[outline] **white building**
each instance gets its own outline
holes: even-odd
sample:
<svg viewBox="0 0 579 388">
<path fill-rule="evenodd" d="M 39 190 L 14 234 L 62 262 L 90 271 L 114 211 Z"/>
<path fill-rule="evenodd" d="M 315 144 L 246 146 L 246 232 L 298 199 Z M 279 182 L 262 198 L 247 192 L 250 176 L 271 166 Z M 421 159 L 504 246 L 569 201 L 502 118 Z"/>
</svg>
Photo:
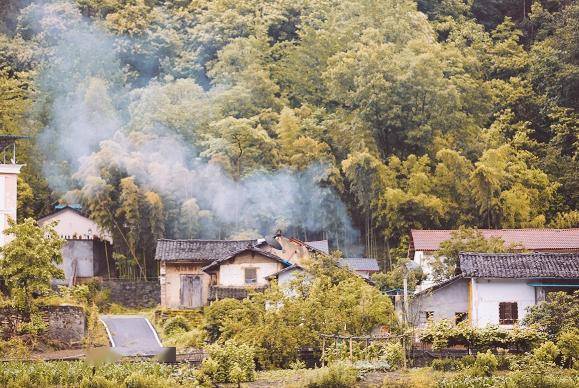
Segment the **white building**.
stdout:
<svg viewBox="0 0 579 388">
<path fill-rule="evenodd" d="M 96 223 L 81 212 L 80 206 L 73 206 L 63 205 L 57 206 L 54 212 L 38 220 L 38 224 L 42 226 L 55 223 L 55 229 L 59 236 L 67 240 L 62 249 L 63 262 L 57 266 L 63 270 L 65 276 L 64 283 L 71 285 L 95 277 L 107 277 L 114 276 L 115 266 L 112 258 L 111 235 L 100 228 Z"/>
<path fill-rule="evenodd" d="M 4 245 L 10 240 L 10 236 L 6 236 L 3 232 L 8 226 L 8 219 L 17 220 L 17 188 L 18 176 L 23 165 L 16 163 L 16 155 L 15 144 L 17 140 L 25 138 L 21 136 L 7 135 L 0 135 L 0 226 L 0 246 Z"/>
<path fill-rule="evenodd" d="M 579 252 L 579 228 L 569 229 L 478 229 L 486 239 L 493 237 L 501 238 L 507 246 L 513 247 L 513 251 L 552 252 Z M 410 235 L 408 257 L 421 267 L 426 278 L 420 285 L 418 290 L 424 290 L 436 284 L 431 275 L 432 271 L 431 263 L 440 247 L 441 243 L 451 239 L 453 230 L 418 230 L 412 229 Z"/>
<path fill-rule="evenodd" d="M 459 258 L 460 264 L 460 275 L 415 294 L 409 313 L 411 322 L 417 326 L 424 326 L 429 319 L 447 319 L 457 323 L 468 318 L 473 326 L 482 327 L 491 324 L 509 328 L 523 319 L 529 307 L 545 300 L 550 292 L 559 291 L 571 292 L 579 289 L 579 253 L 506 253 L 500 254 L 478 253 L 461 253 Z"/>
</svg>

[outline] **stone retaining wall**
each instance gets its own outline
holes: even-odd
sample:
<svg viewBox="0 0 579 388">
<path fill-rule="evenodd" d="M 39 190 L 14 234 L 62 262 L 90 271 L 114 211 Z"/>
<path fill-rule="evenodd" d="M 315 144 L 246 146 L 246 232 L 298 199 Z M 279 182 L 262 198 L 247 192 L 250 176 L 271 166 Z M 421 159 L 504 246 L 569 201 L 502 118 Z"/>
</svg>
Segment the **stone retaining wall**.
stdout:
<svg viewBox="0 0 579 388">
<path fill-rule="evenodd" d="M 107 280 L 102 282 L 102 287 L 110 290 L 110 301 L 127 307 L 137 308 L 144 307 L 155 307 L 160 304 L 160 285 L 158 280 L 144 281 Z"/>
<path fill-rule="evenodd" d="M 66 305 L 64 306 L 46 306 L 40 308 L 40 312 L 44 321 L 47 325 L 46 331 L 43 335 L 49 340 L 65 344 L 69 346 L 80 345 L 85 337 L 86 331 L 86 317 L 83 307 Z M 0 329 L 7 336 L 14 331 L 16 327 L 22 320 L 21 316 L 17 310 L 10 308 L 2 308 L 0 311 Z"/>
</svg>

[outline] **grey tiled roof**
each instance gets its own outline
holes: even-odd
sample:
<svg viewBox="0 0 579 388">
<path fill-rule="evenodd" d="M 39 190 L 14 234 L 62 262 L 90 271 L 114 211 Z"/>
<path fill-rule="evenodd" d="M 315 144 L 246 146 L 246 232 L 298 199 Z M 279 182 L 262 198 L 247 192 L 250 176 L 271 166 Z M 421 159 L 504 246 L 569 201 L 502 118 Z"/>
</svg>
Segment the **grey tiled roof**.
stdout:
<svg viewBox="0 0 579 388">
<path fill-rule="evenodd" d="M 327 254 L 329 253 L 329 247 L 328 240 L 321 240 L 317 241 L 306 241 L 305 244 L 311 247 Z"/>
<path fill-rule="evenodd" d="M 463 253 L 459 253 L 460 271 L 463 277 L 504 278 L 579 278 L 579 253 Z"/>
<path fill-rule="evenodd" d="M 162 261 L 190 261 L 204 263 L 209 263 L 229 257 L 233 253 L 253 245 L 258 240 L 175 240 L 159 239 L 157 243 L 155 259 Z"/>
<path fill-rule="evenodd" d="M 262 256 L 267 257 L 278 262 L 279 262 L 285 266 L 290 266 L 291 263 L 270 252 L 263 250 L 249 246 L 238 251 L 232 253 L 220 259 L 214 261 L 208 265 L 201 269 L 204 271 L 207 271 L 213 269 L 220 266 L 222 262 L 226 261 L 235 257 L 242 253 L 248 252 L 252 252 L 252 255 L 257 254 Z"/>
<path fill-rule="evenodd" d="M 377 260 L 373 258 L 344 258 L 339 260 L 339 263 L 349 268 L 354 271 L 374 271 L 376 272 L 380 270 Z"/>
</svg>

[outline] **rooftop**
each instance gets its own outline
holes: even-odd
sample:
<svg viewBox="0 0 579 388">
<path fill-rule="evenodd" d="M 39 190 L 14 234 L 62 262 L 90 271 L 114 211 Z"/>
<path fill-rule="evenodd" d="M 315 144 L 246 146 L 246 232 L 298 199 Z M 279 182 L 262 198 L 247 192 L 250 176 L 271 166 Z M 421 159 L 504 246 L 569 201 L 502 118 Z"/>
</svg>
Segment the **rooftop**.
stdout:
<svg viewBox="0 0 579 388">
<path fill-rule="evenodd" d="M 339 260 L 340 264 L 346 266 L 350 269 L 354 271 L 359 271 L 378 272 L 380 269 L 377 260 L 373 258 L 343 258 Z"/>
<path fill-rule="evenodd" d="M 507 245 L 520 245 L 527 250 L 579 250 L 579 228 L 573 228 L 571 229 L 479 229 L 485 238 L 494 237 L 499 237 L 503 239 Z M 411 233 L 413 248 L 416 251 L 435 251 L 439 249 L 441 243 L 450 239 L 453 230 L 418 230 L 412 229 Z"/>
<path fill-rule="evenodd" d="M 513 278 L 517 279 L 526 278 L 556 278 L 579 279 L 579 253 L 459 253 L 459 270 L 464 277 L 479 278 Z"/>
<path fill-rule="evenodd" d="M 179 240 L 159 239 L 157 245 L 155 259 L 162 261 L 187 261 L 203 263 L 209 263 L 229 257 L 234 253 L 249 247 L 255 244 L 258 240 Z"/>
</svg>

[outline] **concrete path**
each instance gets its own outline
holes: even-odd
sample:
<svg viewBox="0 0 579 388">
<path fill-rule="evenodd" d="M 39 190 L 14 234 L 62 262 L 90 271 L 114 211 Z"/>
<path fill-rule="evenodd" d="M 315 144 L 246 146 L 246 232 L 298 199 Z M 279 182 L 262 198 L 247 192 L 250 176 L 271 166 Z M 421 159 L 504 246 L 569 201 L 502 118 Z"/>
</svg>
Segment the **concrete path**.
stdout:
<svg viewBox="0 0 579 388">
<path fill-rule="evenodd" d="M 163 349 L 162 345 L 156 332 L 147 318 L 137 315 L 102 315 L 101 320 L 105 326 L 110 340 L 112 349 L 117 353 L 123 356 L 151 356 L 159 354 Z"/>
</svg>

